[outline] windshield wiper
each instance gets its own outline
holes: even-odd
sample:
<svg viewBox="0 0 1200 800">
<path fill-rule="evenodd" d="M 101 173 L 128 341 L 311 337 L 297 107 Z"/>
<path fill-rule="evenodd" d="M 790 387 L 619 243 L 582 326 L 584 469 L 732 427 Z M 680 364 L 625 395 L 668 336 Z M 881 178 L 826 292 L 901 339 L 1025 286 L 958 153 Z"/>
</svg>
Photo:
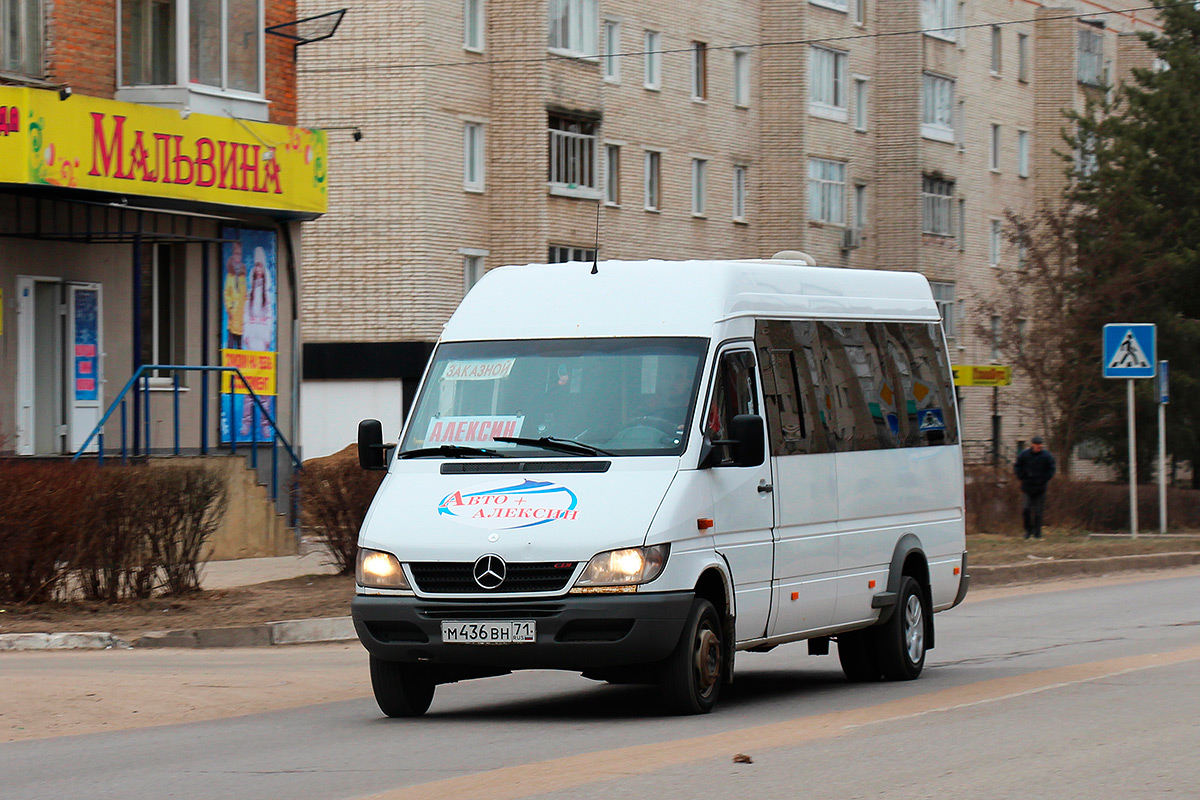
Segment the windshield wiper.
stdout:
<svg viewBox="0 0 1200 800">
<path fill-rule="evenodd" d="M 597 455 L 614 455 L 609 452 L 596 447 L 573 440 L 550 437 L 531 438 L 494 436 L 494 441 L 537 447 L 571 454 L 596 456 Z"/>
<path fill-rule="evenodd" d="M 400 459 L 439 455 L 449 457 L 467 457 L 476 456 L 505 458 L 509 457 L 499 450 L 458 445 L 442 445 L 437 447 L 416 449 L 395 453 L 394 458 Z"/>
</svg>

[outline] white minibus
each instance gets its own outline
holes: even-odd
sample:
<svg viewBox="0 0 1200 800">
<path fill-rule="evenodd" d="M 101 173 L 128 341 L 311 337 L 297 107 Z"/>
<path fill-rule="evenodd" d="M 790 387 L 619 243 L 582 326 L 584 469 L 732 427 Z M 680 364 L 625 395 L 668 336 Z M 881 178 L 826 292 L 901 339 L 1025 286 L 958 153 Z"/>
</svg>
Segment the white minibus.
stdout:
<svg viewBox="0 0 1200 800">
<path fill-rule="evenodd" d="M 917 273 L 811 267 L 797 253 L 766 260 L 617 261 L 500 267 L 491 271 L 468 293 L 443 330 L 397 445 L 385 444 L 378 421 L 359 424 L 361 466 L 387 472 L 361 528 L 352 617 L 369 659 L 374 695 L 386 716 L 423 715 L 437 685 L 531 668 L 572 670 L 599 681 L 658 683 L 667 708 L 677 713 L 708 713 L 733 675 L 734 656 L 805 639 L 810 654 L 826 655 L 833 640 L 845 675 L 853 682 L 917 678 L 934 641 L 933 614 L 961 603 L 967 589 L 962 454 L 951 367 L 937 308 L 926 279 Z"/>
</svg>

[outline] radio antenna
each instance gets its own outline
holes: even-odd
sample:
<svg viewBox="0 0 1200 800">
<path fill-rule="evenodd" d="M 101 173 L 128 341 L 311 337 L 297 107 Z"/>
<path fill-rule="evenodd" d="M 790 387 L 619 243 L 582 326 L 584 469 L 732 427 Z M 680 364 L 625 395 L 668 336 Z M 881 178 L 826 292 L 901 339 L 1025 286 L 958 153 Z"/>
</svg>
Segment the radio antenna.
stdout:
<svg viewBox="0 0 1200 800">
<path fill-rule="evenodd" d="M 598 274 L 598 254 L 600 246 L 599 241 L 600 215 L 602 200 L 598 196 L 597 201 L 595 225 L 595 233 L 593 259 L 591 274 Z"/>
</svg>

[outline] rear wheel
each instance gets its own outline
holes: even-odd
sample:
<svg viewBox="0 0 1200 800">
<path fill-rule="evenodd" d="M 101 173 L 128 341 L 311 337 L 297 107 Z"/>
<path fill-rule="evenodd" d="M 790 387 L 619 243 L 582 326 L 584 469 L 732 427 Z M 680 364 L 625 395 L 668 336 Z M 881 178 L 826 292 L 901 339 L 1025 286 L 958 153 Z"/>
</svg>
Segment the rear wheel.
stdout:
<svg viewBox="0 0 1200 800">
<path fill-rule="evenodd" d="M 837 635 L 837 647 L 839 659 L 846 678 L 853 682 L 865 682 L 878 681 L 882 673 L 876 651 L 876 629 L 869 628 Z"/>
<path fill-rule="evenodd" d="M 912 680 L 919 676 L 923 668 L 926 652 L 926 632 L 931 620 L 921 585 L 913 578 L 907 575 L 902 578 L 898 595 L 898 604 L 888 622 L 877 629 L 879 659 L 884 677 L 890 680 Z"/>
<path fill-rule="evenodd" d="M 415 717 L 423 715 L 429 707 L 435 690 L 435 682 L 422 665 L 385 661 L 370 655 L 370 672 L 373 691 L 380 710 L 388 717 Z"/>
<path fill-rule="evenodd" d="M 695 598 L 681 637 L 673 652 L 662 665 L 661 685 L 665 704 L 670 711 L 679 714 L 699 714 L 711 711 L 719 695 L 726 665 L 722 623 L 712 603 L 702 598 Z"/>
</svg>

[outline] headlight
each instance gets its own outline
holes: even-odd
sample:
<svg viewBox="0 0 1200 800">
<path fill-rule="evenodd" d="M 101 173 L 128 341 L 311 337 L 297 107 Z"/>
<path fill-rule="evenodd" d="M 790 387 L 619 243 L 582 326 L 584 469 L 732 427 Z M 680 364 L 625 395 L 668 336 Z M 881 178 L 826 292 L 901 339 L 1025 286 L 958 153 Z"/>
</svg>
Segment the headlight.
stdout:
<svg viewBox="0 0 1200 800">
<path fill-rule="evenodd" d="M 669 550 L 669 545 L 658 545 L 653 547 L 628 548 L 604 552 L 596 555 L 590 561 L 575 585 L 581 587 L 626 586 L 649 582 L 658 576 L 664 568 Z"/>
<path fill-rule="evenodd" d="M 398 559 L 390 553 L 360 548 L 357 557 L 356 579 L 358 584 L 365 587 L 379 588 L 410 589 Z"/>
</svg>

